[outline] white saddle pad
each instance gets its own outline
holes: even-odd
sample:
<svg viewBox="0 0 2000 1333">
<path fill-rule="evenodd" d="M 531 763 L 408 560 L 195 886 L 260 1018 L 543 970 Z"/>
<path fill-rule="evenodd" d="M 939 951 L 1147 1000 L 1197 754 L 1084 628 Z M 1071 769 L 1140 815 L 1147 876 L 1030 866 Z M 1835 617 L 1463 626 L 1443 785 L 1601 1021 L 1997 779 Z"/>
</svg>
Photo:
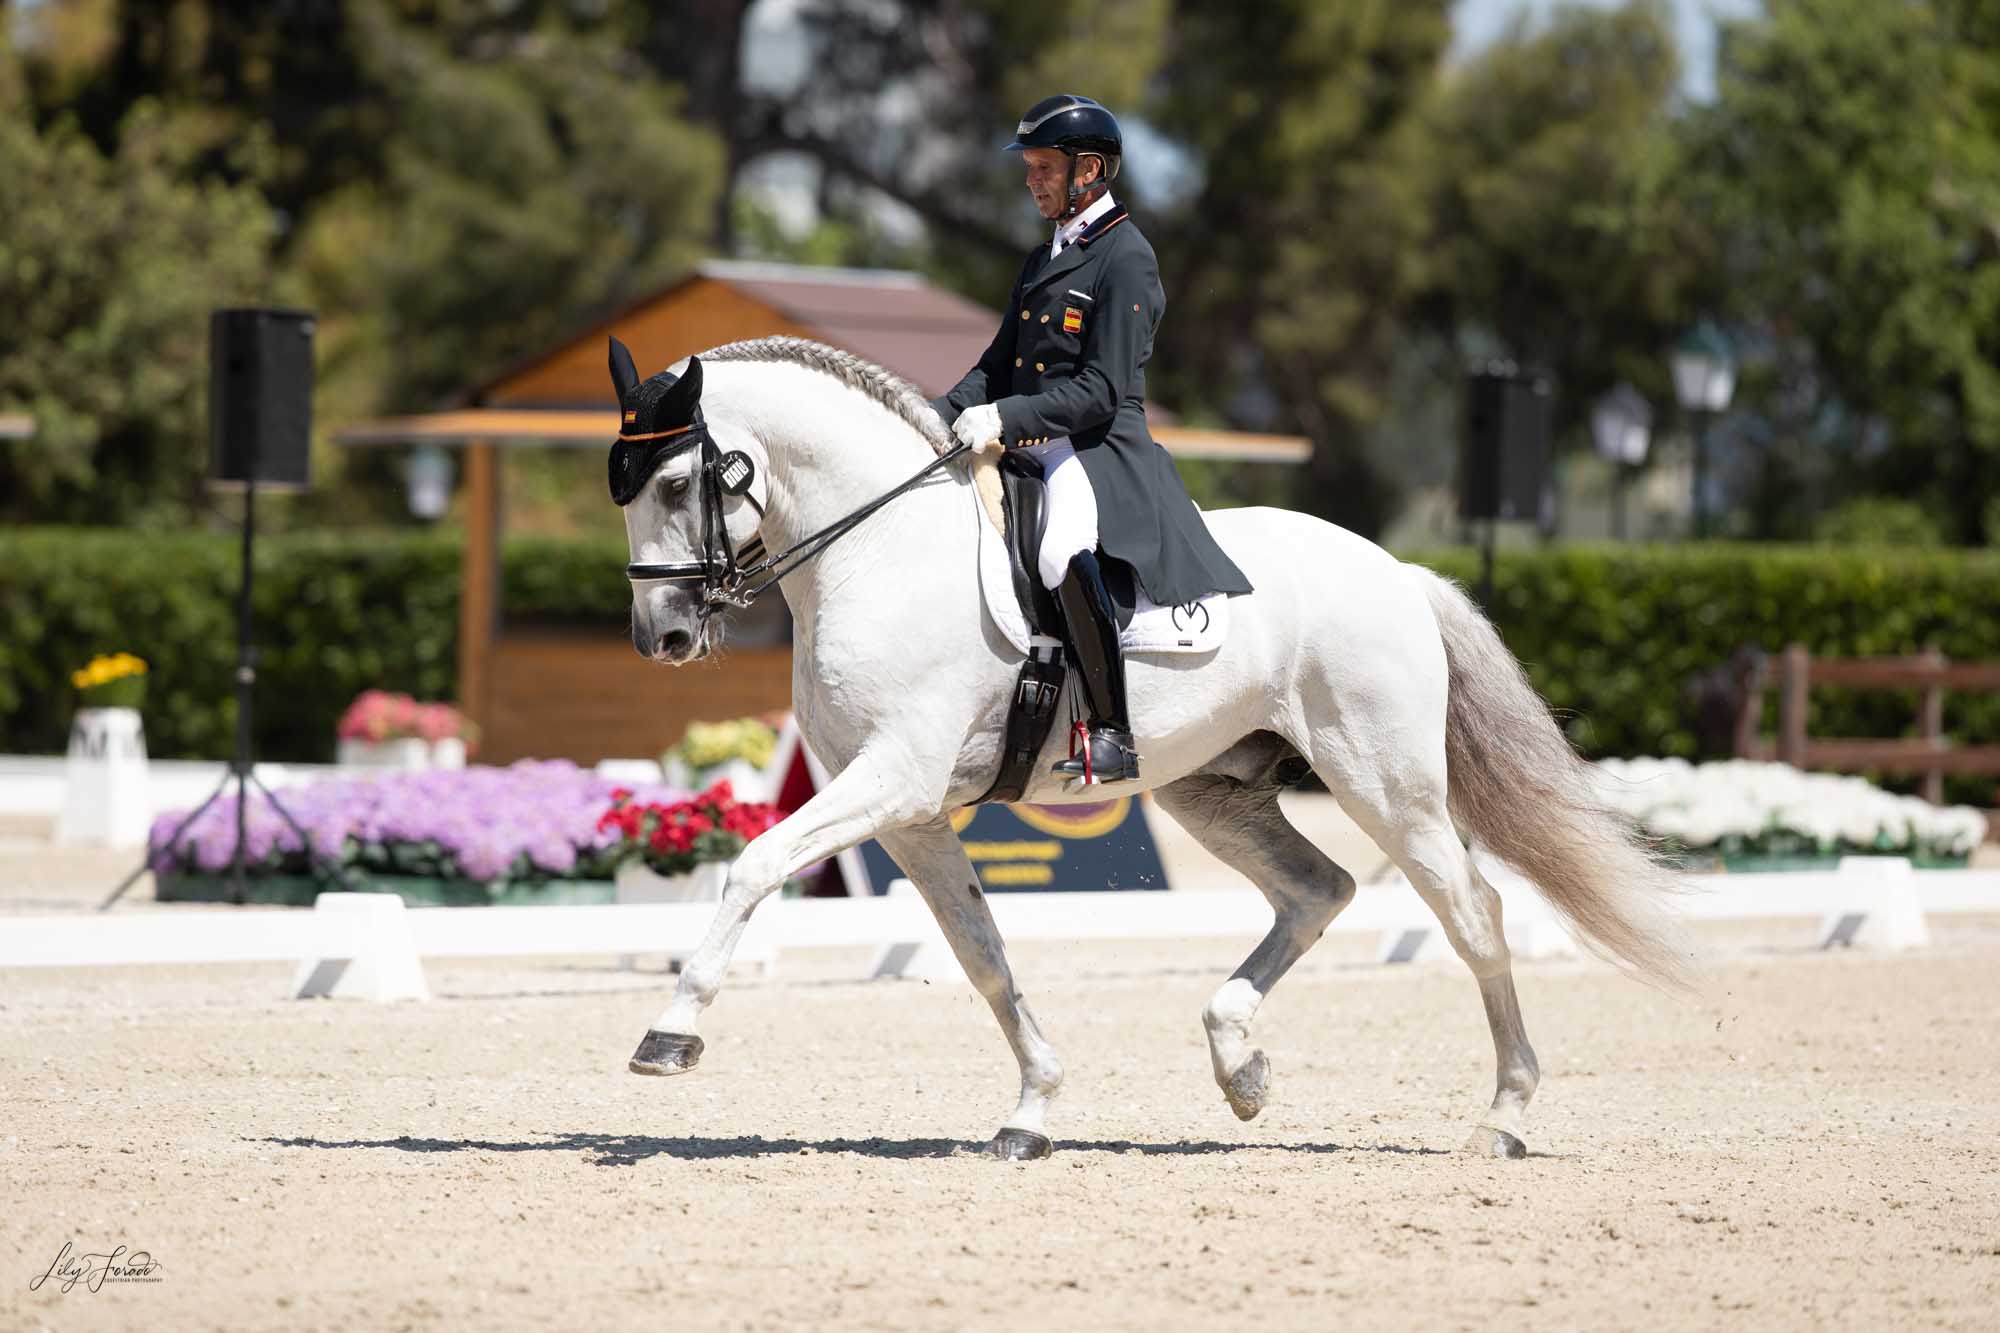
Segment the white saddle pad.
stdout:
<svg viewBox="0 0 2000 1333">
<path fill-rule="evenodd" d="M 1133 619 L 1120 636 L 1124 652 L 1143 654 L 1207 654 L 1223 646 L 1228 626 L 1228 595 L 1216 593 L 1188 607 L 1164 607 L 1154 604 L 1140 588 Z M 1014 588 L 1004 537 L 997 531 L 979 503 L 974 488 L 969 488 L 979 530 L 979 570 L 983 597 L 989 616 L 1014 648 L 1025 655 L 1035 646 L 1052 647 L 1059 641 L 1031 633 Z"/>
</svg>

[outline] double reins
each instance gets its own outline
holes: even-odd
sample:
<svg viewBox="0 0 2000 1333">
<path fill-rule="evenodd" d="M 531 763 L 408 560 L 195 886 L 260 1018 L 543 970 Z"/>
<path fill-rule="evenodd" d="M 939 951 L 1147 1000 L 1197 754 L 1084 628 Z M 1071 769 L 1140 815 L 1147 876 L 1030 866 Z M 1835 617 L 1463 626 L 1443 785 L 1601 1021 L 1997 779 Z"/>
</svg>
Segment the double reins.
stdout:
<svg viewBox="0 0 2000 1333">
<path fill-rule="evenodd" d="M 703 581 L 705 588 L 701 618 L 705 620 L 721 606 L 749 607 L 758 597 L 893 500 L 910 491 L 934 473 L 968 453 L 970 446 L 958 444 L 897 486 L 786 549 L 740 567 L 722 511 L 719 464 L 714 443 L 703 430 L 703 559 L 697 564 L 627 564 L 627 580 Z M 741 555 L 748 558 L 763 552 L 762 538 L 758 537 L 746 544 Z M 762 518 L 763 510 L 747 493 L 743 493 Z M 721 572 L 716 571 L 718 550 L 721 556 Z"/>
</svg>

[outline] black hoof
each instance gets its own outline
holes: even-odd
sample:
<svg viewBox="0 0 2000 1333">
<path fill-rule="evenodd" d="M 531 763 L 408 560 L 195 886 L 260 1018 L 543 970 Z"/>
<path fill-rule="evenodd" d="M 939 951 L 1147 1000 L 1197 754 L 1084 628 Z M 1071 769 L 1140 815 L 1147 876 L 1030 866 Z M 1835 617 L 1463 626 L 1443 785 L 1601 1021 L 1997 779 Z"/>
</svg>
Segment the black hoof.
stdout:
<svg viewBox="0 0 2000 1333">
<path fill-rule="evenodd" d="M 1223 1090 L 1231 1108 L 1240 1120 L 1249 1121 L 1255 1118 L 1266 1105 L 1270 1075 L 1270 1064 L 1264 1053 L 1259 1049 L 1228 1081 Z"/>
<path fill-rule="evenodd" d="M 636 1075 L 667 1076 L 684 1073 L 696 1067 L 705 1045 L 699 1036 L 672 1034 L 650 1029 L 628 1063 L 628 1070 Z"/>
<path fill-rule="evenodd" d="M 1476 1130 L 1466 1146 L 1468 1152 L 1483 1157 L 1518 1160 L 1527 1157 L 1527 1148 L 1523 1141 L 1509 1132 L 1488 1126 L 1483 1126 Z"/>
<path fill-rule="evenodd" d="M 985 1149 L 986 1155 L 1005 1161 L 1037 1160 L 1049 1157 L 1054 1149 L 1051 1140 L 1035 1132 L 1010 1127 L 1001 1129 Z"/>
</svg>

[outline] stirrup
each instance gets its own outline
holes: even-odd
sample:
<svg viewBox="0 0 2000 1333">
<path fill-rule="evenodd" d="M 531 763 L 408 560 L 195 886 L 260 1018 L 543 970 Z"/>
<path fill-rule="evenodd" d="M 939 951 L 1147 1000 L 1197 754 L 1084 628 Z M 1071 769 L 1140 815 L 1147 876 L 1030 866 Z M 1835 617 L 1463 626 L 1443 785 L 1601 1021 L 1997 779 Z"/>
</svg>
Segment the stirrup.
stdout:
<svg viewBox="0 0 2000 1333">
<path fill-rule="evenodd" d="M 1069 756 L 1053 765 L 1050 772 L 1058 776 L 1080 780 L 1088 786 L 1139 780 L 1139 757 L 1132 733 L 1105 726 L 1092 728 L 1080 721 L 1072 724 Z"/>
</svg>

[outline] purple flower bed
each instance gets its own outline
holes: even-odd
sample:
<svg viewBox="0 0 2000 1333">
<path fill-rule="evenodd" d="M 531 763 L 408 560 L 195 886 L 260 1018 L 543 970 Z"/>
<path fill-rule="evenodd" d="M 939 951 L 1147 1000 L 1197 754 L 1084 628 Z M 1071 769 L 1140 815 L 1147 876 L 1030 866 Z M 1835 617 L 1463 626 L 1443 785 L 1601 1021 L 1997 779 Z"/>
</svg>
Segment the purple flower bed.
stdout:
<svg viewBox="0 0 2000 1333">
<path fill-rule="evenodd" d="M 375 873 L 482 881 L 609 878 L 615 869 L 618 832 L 597 827 L 616 790 L 633 791 L 639 800 L 679 801 L 688 795 L 678 789 L 610 781 L 562 760 L 524 760 L 506 768 L 482 767 L 337 778 L 280 790 L 277 797 L 327 860 Z M 216 800 L 169 848 L 164 843 L 188 812 L 168 812 L 155 819 L 150 835 L 153 868 L 159 873 L 214 874 L 230 868 L 235 850 L 237 802 L 233 793 Z M 300 837 L 261 793 L 252 788 L 247 815 L 246 864 L 262 874 L 307 874 L 308 862 Z"/>
</svg>

